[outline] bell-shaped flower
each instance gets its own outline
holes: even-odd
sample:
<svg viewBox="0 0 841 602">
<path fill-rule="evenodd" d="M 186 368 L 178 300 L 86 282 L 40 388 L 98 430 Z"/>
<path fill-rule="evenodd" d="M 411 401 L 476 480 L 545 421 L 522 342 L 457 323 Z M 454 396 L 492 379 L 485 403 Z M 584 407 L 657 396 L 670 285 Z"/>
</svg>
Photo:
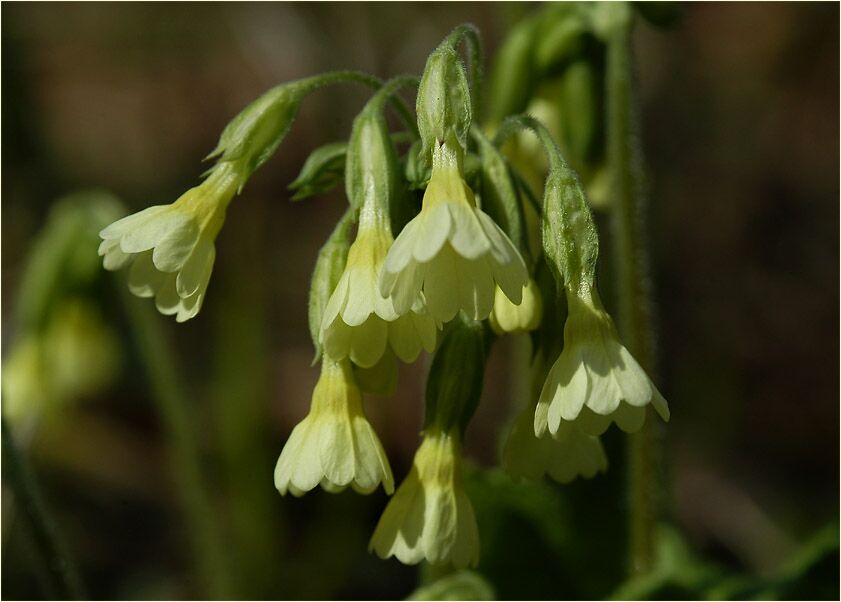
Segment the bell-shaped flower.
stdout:
<svg viewBox="0 0 841 602">
<path fill-rule="evenodd" d="M 520 304 L 514 304 L 503 292 L 499 287 L 496 288 L 493 308 L 489 318 L 489 322 L 493 331 L 498 335 L 523 333 L 536 329 L 540 324 L 542 316 L 542 301 L 539 288 L 533 279 L 529 279 L 527 286 L 523 291 L 523 296 Z"/>
<path fill-rule="evenodd" d="M 138 297 L 154 297 L 159 311 L 166 315 L 175 315 L 178 322 L 183 322 L 197 315 L 203 302 L 215 259 L 215 240 L 224 222 L 226 209 L 242 181 L 233 167 L 228 163 L 220 163 L 201 184 L 189 190 L 172 204 L 153 206 L 115 222 L 99 232 L 102 240 L 99 250 L 105 269 L 117 270 L 130 264 L 129 290 Z"/>
<path fill-rule="evenodd" d="M 493 307 L 496 284 L 513 303 L 519 304 L 528 279 L 526 267 L 520 254 L 507 236 L 487 214 L 477 207 L 473 193 L 463 178 L 460 151 L 455 143 L 436 144 L 433 154 L 432 172 L 425 192 L 421 211 L 400 233 L 387 255 L 380 280 L 380 288 L 383 295 L 393 297 L 395 310 L 401 315 L 411 308 L 420 292 L 424 294 L 428 310 L 434 318 L 442 322 L 450 321 L 460 309 L 474 319 L 486 319 Z"/>
<path fill-rule="evenodd" d="M 546 475 L 560 483 L 569 483 L 578 477 L 591 478 L 607 469 L 607 458 L 599 437 L 583 433 L 571 423 L 563 423 L 555 435 L 550 435 L 546 430 L 545 415 L 542 432 L 535 433 L 535 415 L 533 405 L 519 414 L 507 438 L 503 449 L 502 464 L 505 470 L 513 477 L 537 480 Z"/>
<path fill-rule="evenodd" d="M 436 342 L 438 325 L 423 306 L 422 296 L 417 293 L 409 310 L 398 313 L 395 309 L 392 299 L 383 296 L 378 286 L 378 278 L 387 253 L 393 242 L 390 227 L 379 218 L 364 215 L 364 208 L 357 237 L 349 250 L 346 266 L 324 310 L 321 334 L 324 352 L 336 360 L 348 357 L 358 366 L 368 369 L 378 363 L 389 346 L 402 361 L 409 363 L 415 360 L 422 349 L 433 352 Z"/>
<path fill-rule="evenodd" d="M 539 399 L 536 415 L 545 411 L 549 431 L 554 435 L 559 433 L 564 422 L 572 422 L 583 431 L 595 435 L 602 434 L 613 421 L 625 432 L 634 432 L 640 429 L 645 421 L 646 406 L 650 403 L 664 421 L 669 421 L 668 404 L 635 359 L 621 343 L 612 319 L 603 308 L 594 288 L 581 294 L 568 294 L 568 315 L 564 330 L 564 349 L 549 372 Z"/>
<path fill-rule="evenodd" d="M 421 445 L 415 454 L 411 471 L 387 505 L 368 546 L 382 559 L 394 556 L 405 564 L 416 564 L 424 560 L 436 565 L 451 564 L 458 568 L 477 565 L 479 557 L 479 544 L 478 529 L 471 503 L 463 489 L 462 480 L 459 438 L 457 434 L 430 429 L 425 435 Z"/>
<path fill-rule="evenodd" d="M 393 477 L 386 455 L 378 438 L 363 412 L 361 391 L 356 384 L 349 361 L 345 360 L 337 362 L 324 356 L 320 377 L 314 389 L 310 411 L 306 418 L 295 427 L 281 453 L 274 472 L 275 486 L 281 494 L 291 493 L 299 496 L 321 484 L 324 489 L 333 492 L 342 490 L 348 486 L 361 493 L 371 493 L 382 483 L 384 490 L 390 494 L 394 489 Z"/>
</svg>

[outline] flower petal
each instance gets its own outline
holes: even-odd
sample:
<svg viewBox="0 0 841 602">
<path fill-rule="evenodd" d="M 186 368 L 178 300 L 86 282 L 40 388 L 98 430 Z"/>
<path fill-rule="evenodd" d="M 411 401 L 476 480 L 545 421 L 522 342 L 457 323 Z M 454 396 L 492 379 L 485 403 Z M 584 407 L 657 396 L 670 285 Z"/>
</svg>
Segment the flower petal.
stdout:
<svg viewBox="0 0 841 602">
<path fill-rule="evenodd" d="M 153 297 L 160 289 L 168 277 L 168 275 L 156 269 L 152 261 L 151 252 L 145 252 L 138 255 L 133 263 L 129 272 L 128 287 L 131 293 L 140 297 Z"/>
<path fill-rule="evenodd" d="M 491 250 L 491 245 L 478 218 L 476 209 L 465 203 L 441 203 L 448 208 L 453 224 L 452 231 L 449 237 L 449 242 L 458 254 L 468 259 L 477 259 Z"/>
</svg>

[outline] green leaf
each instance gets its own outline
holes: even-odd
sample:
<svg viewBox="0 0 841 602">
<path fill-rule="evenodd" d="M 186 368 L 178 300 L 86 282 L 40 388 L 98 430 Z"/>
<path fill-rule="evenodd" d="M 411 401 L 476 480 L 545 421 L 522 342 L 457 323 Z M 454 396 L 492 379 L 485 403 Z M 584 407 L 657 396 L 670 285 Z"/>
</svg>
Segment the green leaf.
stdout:
<svg viewBox="0 0 841 602">
<path fill-rule="evenodd" d="M 477 573 L 470 570 L 462 570 L 446 576 L 428 585 L 423 586 L 415 590 L 406 600 L 495 600 L 495 594 L 490 583 Z"/>
</svg>

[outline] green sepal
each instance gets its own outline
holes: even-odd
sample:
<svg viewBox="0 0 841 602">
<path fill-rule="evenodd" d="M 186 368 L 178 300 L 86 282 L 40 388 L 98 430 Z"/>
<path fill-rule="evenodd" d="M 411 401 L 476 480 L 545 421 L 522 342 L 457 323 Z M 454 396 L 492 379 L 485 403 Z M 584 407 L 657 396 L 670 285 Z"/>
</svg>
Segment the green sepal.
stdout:
<svg viewBox="0 0 841 602">
<path fill-rule="evenodd" d="M 280 85 L 271 89 L 245 107 L 224 129 L 215 148 L 205 159 L 216 159 L 217 163 L 226 162 L 236 162 L 241 174 L 241 186 L 275 151 L 287 134 L 297 113 L 304 95 L 313 89 L 313 77 Z"/>
<path fill-rule="evenodd" d="M 482 322 L 468 318 L 464 312 L 459 312 L 455 319 L 448 324 L 442 341 L 434 356 L 427 380 L 424 429 L 434 426 L 445 433 L 457 428 L 462 436 L 478 404 L 482 392 L 486 359 L 487 338 Z"/>
<path fill-rule="evenodd" d="M 517 186 L 513 178 L 510 165 L 500 151 L 475 127 L 473 133 L 478 145 L 480 164 L 480 185 L 482 208 L 502 229 L 514 243 L 529 265 L 530 251 L 528 247 L 524 213 Z"/>
<path fill-rule="evenodd" d="M 409 185 L 409 190 L 421 190 L 425 188 L 431 175 L 431 161 L 422 161 L 421 156 L 423 147 L 421 141 L 417 139 L 410 147 L 405 156 L 404 175 Z"/>
<path fill-rule="evenodd" d="M 376 209 L 385 215 L 389 215 L 391 203 L 395 195 L 398 177 L 398 160 L 383 112 L 382 92 L 374 96 L 359 115 L 355 118 L 347 151 L 345 174 L 346 192 L 351 208 L 358 213 L 368 198 Z"/>
<path fill-rule="evenodd" d="M 430 162 L 433 149 L 436 144 L 455 139 L 463 149 L 467 149 L 468 137 L 472 116 L 470 89 L 463 63 L 448 37 L 428 58 L 417 95 L 416 110 L 422 146 L 419 158 L 423 166 Z"/>
<path fill-rule="evenodd" d="M 313 360 L 313 365 L 320 359 L 322 351 L 320 341 L 320 332 L 323 313 L 328 301 L 344 270 L 351 242 L 350 237 L 351 228 L 355 222 L 353 210 L 348 209 L 339 221 L 325 243 L 319 251 L 312 277 L 309 295 L 308 317 L 310 333 L 315 349 L 315 356 Z"/>
<path fill-rule="evenodd" d="M 577 174 L 562 160 L 562 164 L 551 169 L 545 184 L 542 230 L 543 248 L 558 281 L 559 287 L 566 288 L 574 294 L 593 287 L 599 249 L 598 236 L 586 196 Z"/>
<path fill-rule="evenodd" d="M 563 348 L 563 330 L 568 310 L 566 296 L 561 294 L 551 268 L 547 263 L 545 256 L 541 254 L 536 263 L 534 278 L 540 292 L 543 310 L 543 314 L 539 327 L 531 332 L 532 350 L 533 359 L 539 352 L 550 361 L 559 356 Z"/>
<path fill-rule="evenodd" d="M 347 142 L 334 142 L 322 146 L 314 150 L 305 161 L 298 176 L 287 188 L 296 192 L 291 199 L 297 201 L 319 194 L 325 193 L 336 187 L 343 180 L 347 147 Z"/>
</svg>

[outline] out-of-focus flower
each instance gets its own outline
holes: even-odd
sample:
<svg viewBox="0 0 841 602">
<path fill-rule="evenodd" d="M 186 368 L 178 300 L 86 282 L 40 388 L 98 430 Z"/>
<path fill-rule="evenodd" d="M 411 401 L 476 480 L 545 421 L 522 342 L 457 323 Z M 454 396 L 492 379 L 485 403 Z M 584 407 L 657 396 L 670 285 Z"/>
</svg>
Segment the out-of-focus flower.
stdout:
<svg viewBox="0 0 841 602">
<path fill-rule="evenodd" d="M 107 387 L 116 375 L 120 360 L 119 346 L 113 333 L 107 326 L 93 306 L 83 300 L 64 300 L 55 307 L 44 329 L 27 334 L 16 344 L 3 366 L 3 413 L 12 420 L 58 406 L 86 396 L 93 395 Z"/>
<path fill-rule="evenodd" d="M 183 322 L 197 315 L 203 302 L 215 259 L 215 240 L 224 222 L 226 209 L 241 183 L 241 177 L 230 163 L 220 163 L 201 184 L 191 189 L 170 205 L 153 206 L 117 221 L 99 232 L 102 240 L 99 250 L 105 269 L 117 270 L 130 264 L 129 287 L 132 293 L 140 297 L 154 297 L 159 311 L 166 315 L 175 315 L 178 322 Z"/>
<path fill-rule="evenodd" d="M 363 412 L 361 392 L 356 384 L 349 360 L 337 361 L 324 356 L 321 374 L 313 392 L 311 408 L 307 417 L 294 428 L 277 462 L 274 475 L 275 486 L 281 494 L 291 493 L 299 496 L 319 485 L 331 492 L 339 491 L 349 486 L 361 493 L 371 493 L 382 483 L 384 490 L 390 494 L 394 489 L 393 477 L 386 455 L 378 438 Z"/>
<path fill-rule="evenodd" d="M 495 284 L 499 286 L 507 297 L 517 305 L 521 302 L 523 289 L 528 282 L 528 274 L 522 257 L 510 240 L 488 215 L 477 207 L 473 193 L 463 178 L 460 151 L 455 144 L 437 144 L 433 153 L 432 174 L 424 195 L 422 210 L 400 233 L 387 255 L 380 280 L 380 290 L 384 296 L 392 296 L 397 313 L 403 314 L 411 309 L 419 293 L 423 292 L 430 314 L 441 323 L 451 320 L 460 309 L 475 319 L 486 319 L 493 307 Z"/>
<path fill-rule="evenodd" d="M 451 564 L 458 568 L 477 565 L 479 557 L 479 543 L 478 530 L 472 506 L 462 486 L 460 450 L 460 437 L 453 432 L 445 433 L 433 428 L 428 431 L 415 455 L 411 471 L 388 504 L 372 537 L 369 548 L 383 559 L 394 556 L 406 564 L 416 564 L 423 560 L 433 564 Z"/>
<path fill-rule="evenodd" d="M 554 436 L 546 432 L 544 417 L 542 429 L 536 433 L 534 407 L 532 406 L 520 413 L 514 424 L 503 449 L 502 463 L 506 471 L 514 477 L 522 477 L 536 480 L 546 475 L 559 483 L 568 483 L 579 477 L 591 478 L 607 469 L 607 458 L 603 447 L 598 437 L 581 432 L 571 423 L 563 423 Z"/>
</svg>

